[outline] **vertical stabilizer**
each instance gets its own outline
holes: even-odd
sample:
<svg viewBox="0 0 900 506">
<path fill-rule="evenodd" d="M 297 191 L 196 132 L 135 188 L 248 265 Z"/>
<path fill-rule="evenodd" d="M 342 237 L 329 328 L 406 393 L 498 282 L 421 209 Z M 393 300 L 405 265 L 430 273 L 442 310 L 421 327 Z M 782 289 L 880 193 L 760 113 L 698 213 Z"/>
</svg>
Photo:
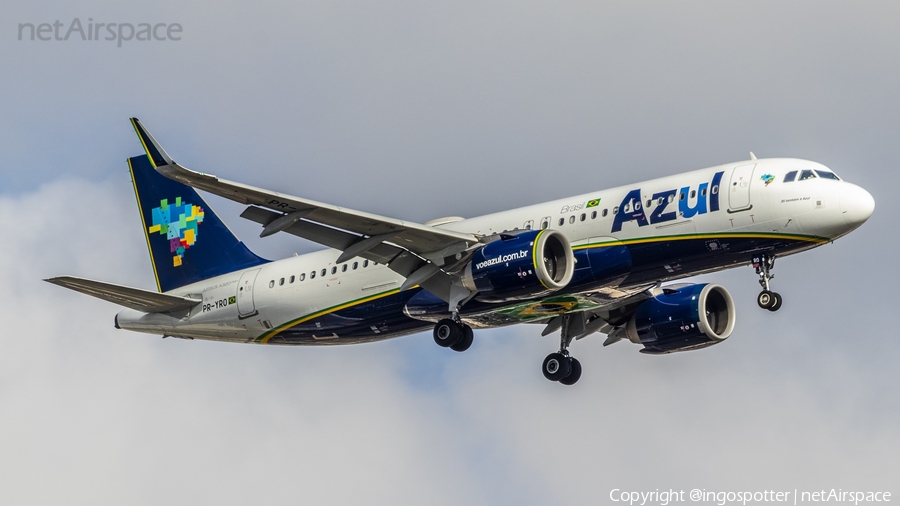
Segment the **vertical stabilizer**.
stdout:
<svg viewBox="0 0 900 506">
<path fill-rule="evenodd" d="M 167 162 L 168 156 L 145 143 L 145 149 L 152 153 L 128 159 L 128 163 L 154 271 L 159 291 L 165 292 L 212 277 L 257 266 L 268 262 L 250 251 L 227 227 L 193 188 L 163 176 L 157 172 L 149 156 L 158 157 L 157 162 Z"/>
</svg>

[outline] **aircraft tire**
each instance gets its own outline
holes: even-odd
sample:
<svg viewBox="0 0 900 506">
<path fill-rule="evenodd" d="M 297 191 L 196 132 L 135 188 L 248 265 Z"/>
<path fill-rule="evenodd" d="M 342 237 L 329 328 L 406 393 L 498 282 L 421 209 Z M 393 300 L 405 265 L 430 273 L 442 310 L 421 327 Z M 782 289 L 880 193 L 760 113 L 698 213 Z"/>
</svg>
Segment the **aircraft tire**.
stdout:
<svg viewBox="0 0 900 506">
<path fill-rule="evenodd" d="M 783 300 L 782 296 L 779 293 L 773 292 L 772 295 L 774 298 L 774 303 L 767 309 L 772 312 L 777 311 L 781 308 Z"/>
<path fill-rule="evenodd" d="M 473 330 L 468 325 L 462 324 L 463 338 L 457 343 L 449 347 L 453 350 L 457 352 L 463 352 L 470 348 L 471 345 L 473 344 L 474 336 Z"/>
<path fill-rule="evenodd" d="M 570 358 L 570 373 L 558 381 L 564 385 L 572 385 L 576 383 L 580 378 L 582 373 L 582 367 L 579 361 L 574 358 Z"/>
<path fill-rule="evenodd" d="M 464 337 L 464 333 L 461 325 L 451 319 L 441 319 L 435 326 L 433 333 L 435 343 L 443 347 L 452 347 L 461 341 Z"/>
<path fill-rule="evenodd" d="M 560 353 L 552 353 L 545 358 L 542 365 L 542 370 L 545 378 L 551 381 L 558 381 L 567 376 L 571 370 L 571 363 L 569 359 Z"/>
<path fill-rule="evenodd" d="M 775 304 L 776 300 L 775 294 L 773 292 L 766 290 L 762 290 L 759 294 L 757 298 L 757 302 L 760 308 L 766 309 L 770 309 Z"/>
</svg>

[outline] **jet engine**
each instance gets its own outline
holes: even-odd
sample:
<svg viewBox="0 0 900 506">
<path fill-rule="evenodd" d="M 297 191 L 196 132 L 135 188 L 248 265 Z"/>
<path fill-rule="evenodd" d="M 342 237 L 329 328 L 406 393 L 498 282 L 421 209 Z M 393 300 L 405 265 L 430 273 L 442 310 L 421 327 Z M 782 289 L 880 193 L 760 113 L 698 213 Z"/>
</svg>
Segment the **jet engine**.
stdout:
<svg viewBox="0 0 900 506">
<path fill-rule="evenodd" d="M 721 342 L 730 336 L 735 324 L 735 310 L 732 298 L 724 287 L 714 284 L 696 284 L 664 289 L 663 293 L 643 302 L 626 325 L 626 335 L 632 342 L 645 345 L 641 353 L 660 354 L 703 348 Z"/>
<path fill-rule="evenodd" d="M 562 232 L 551 230 L 529 230 L 522 232 L 503 234 L 500 239 L 487 244 L 476 251 L 462 274 L 462 284 L 470 290 L 478 292 L 477 299 L 486 302 L 502 302 L 534 298 L 562 289 L 572 280 L 575 261 L 571 246 Z"/>
</svg>

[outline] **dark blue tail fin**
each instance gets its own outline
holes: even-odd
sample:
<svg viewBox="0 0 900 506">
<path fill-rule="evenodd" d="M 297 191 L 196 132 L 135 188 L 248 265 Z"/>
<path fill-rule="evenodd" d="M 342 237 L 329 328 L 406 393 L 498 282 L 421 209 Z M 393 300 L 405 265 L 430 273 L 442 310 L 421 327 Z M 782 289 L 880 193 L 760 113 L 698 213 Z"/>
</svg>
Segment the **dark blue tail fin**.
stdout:
<svg viewBox="0 0 900 506">
<path fill-rule="evenodd" d="M 129 166 L 159 291 L 164 292 L 219 275 L 260 265 L 268 262 L 253 253 L 234 235 L 193 188 L 163 176 L 157 172 L 149 157 L 154 155 L 163 158 L 157 153 L 151 153 L 147 156 L 139 156 L 128 159 Z"/>
</svg>

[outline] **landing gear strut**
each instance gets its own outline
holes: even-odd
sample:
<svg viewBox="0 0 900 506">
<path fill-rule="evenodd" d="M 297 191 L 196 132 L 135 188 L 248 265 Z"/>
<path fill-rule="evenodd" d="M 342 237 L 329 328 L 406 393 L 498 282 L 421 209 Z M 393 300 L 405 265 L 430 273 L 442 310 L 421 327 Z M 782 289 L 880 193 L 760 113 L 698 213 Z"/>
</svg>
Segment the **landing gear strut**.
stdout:
<svg viewBox="0 0 900 506">
<path fill-rule="evenodd" d="M 473 344 L 473 331 L 468 325 L 464 324 L 459 316 L 459 308 L 476 294 L 459 285 L 453 284 L 450 287 L 450 297 L 449 304 L 450 318 L 441 319 L 435 326 L 433 333 L 434 340 L 439 346 L 446 347 L 458 352 L 466 351 Z"/>
<path fill-rule="evenodd" d="M 763 255 L 753 258 L 753 266 L 760 278 L 759 283 L 763 289 L 759 294 L 757 298 L 757 302 L 760 307 L 774 312 L 781 308 L 783 299 L 781 295 L 776 292 L 770 291 L 770 281 L 775 276 L 769 272 L 774 269 L 775 255 Z"/>
<path fill-rule="evenodd" d="M 542 371 L 544 375 L 548 380 L 555 381 L 565 385 L 573 385 L 580 379 L 582 371 L 582 367 L 579 361 L 569 355 L 568 347 L 575 335 L 570 333 L 568 322 L 569 315 L 563 315 L 564 320 L 561 328 L 560 349 L 557 353 L 552 353 L 545 358 L 542 365 Z"/>
<path fill-rule="evenodd" d="M 471 328 L 460 321 L 448 318 L 440 320 L 435 326 L 433 334 L 434 340 L 439 346 L 446 347 L 458 352 L 466 351 L 473 344 L 473 332 Z"/>
</svg>

